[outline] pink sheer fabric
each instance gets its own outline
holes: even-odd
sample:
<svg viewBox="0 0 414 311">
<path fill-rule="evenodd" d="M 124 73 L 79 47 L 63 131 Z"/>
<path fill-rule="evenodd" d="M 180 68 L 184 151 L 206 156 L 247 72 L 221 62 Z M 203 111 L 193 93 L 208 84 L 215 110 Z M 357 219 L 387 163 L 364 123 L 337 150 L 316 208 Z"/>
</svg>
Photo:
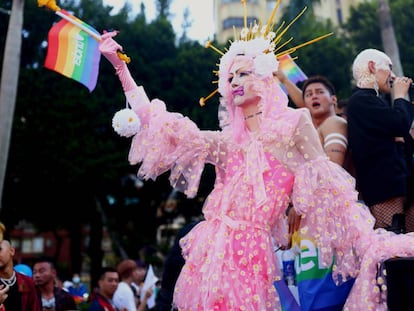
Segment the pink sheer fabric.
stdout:
<svg viewBox="0 0 414 311">
<path fill-rule="evenodd" d="M 179 310 L 281 310 L 278 296 L 273 285 L 274 281 L 280 280 L 280 271 L 274 255 L 274 244 L 286 244 L 286 227 L 284 213 L 291 199 L 296 210 L 303 215 L 304 233 L 315 238 L 325 263 L 329 264 L 335 254 L 334 279 L 338 281 L 348 277 L 358 277 L 344 310 L 382 310 L 386 302 L 382 300 L 376 275 L 378 262 L 390 257 L 414 255 L 414 235 L 396 235 L 373 230 L 373 219 L 366 207 L 358 203 L 354 180 L 344 169 L 329 160 L 324 153 L 307 109 L 288 109 L 285 95 L 274 80 L 266 80 L 261 95 L 260 131 L 255 132 L 243 131 L 242 136 L 236 139 L 231 125 L 220 131 L 202 131 L 190 120 L 180 114 L 167 112 L 164 102 L 157 99 L 150 102 L 141 87 L 130 88 L 126 94 L 131 106 L 142 119 L 142 130 L 133 138 L 129 156 L 130 164 L 142 163 L 137 174 L 143 179 L 154 179 L 170 169 L 170 184 L 190 197 L 196 196 L 204 164 L 210 163 L 216 166 L 216 179 L 214 187 L 203 208 L 205 219 L 180 241 L 186 261 L 175 287 L 174 302 Z M 229 119 L 234 118 L 238 113 L 232 113 Z"/>
</svg>

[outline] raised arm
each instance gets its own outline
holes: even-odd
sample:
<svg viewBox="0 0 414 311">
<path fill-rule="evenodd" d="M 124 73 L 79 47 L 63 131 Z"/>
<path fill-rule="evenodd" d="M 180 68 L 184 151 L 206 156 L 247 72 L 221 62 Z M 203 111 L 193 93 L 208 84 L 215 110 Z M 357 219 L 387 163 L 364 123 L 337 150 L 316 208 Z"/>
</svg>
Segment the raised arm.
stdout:
<svg viewBox="0 0 414 311">
<path fill-rule="evenodd" d="M 282 69 L 279 68 L 277 72 L 275 74 L 278 79 L 285 87 L 288 93 L 288 95 L 292 101 L 298 108 L 302 108 L 305 107 L 302 94 L 302 90 L 294 83 L 290 80 L 288 78 L 284 73 Z"/>
<path fill-rule="evenodd" d="M 110 32 L 105 32 L 102 36 L 102 40 L 99 45 L 99 48 L 103 56 L 114 66 L 115 72 L 118 76 L 121 83 L 126 96 L 133 110 L 137 111 L 142 105 L 149 103 L 149 100 L 145 92 L 142 87 L 138 87 L 131 75 L 126 63 L 118 57 L 117 52 L 123 50 L 122 46 L 112 38 L 118 34 L 117 30 Z"/>
</svg>

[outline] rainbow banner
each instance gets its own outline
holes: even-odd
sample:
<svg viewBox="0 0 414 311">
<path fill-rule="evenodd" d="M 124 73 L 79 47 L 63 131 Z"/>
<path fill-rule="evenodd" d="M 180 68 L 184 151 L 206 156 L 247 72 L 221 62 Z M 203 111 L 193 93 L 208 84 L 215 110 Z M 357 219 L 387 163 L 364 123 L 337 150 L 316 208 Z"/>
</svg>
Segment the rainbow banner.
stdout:
<svg viewBox="0 0 414 311">
<path fill-rule="evenodd" d="M 99 45 L 100 35 L 94 28 L 63 10 L 58 11 L 64 19 L 53 25 L 48 34 L 48 45 L 47 54 L 44 66 L 49 69 L 57 72 L 67 77 L 77 81 L 84 85 L 92 92 L 96 86 L 99 71 L 100 53 L 98 43 Z M 87 32 L 76 25 L 80 25 L 89 31 Z"/>
<path fill-rule="evenodd" d="M 282 311 L 301 311 L 301 307 L 300 306 L 294 297 L 291 291 L 283 279 L 282 280 L 274 282 L 274 286 L 276 289 L 278 293 L 280 299 L 280 303 L 282 308 Z"/>
<path fill-rule="evenodd" d="M 278 58 L 279 63 L 279 67 L 281 68 L 283 72 L 289 80 L 296 84 L 299 82 L 306 80 L 308 78 L 306 75 L 295 62 L 288 53 Z M 283 90 L 287 93 L 287 91 L 283 84 L 281 86 Z"/>
<path fill-rule="evenodd" d="M 300 306 L 302 311 L 342 311 L 347 298 L 353 286 L 355 279 L 351 279 L 344 282 L 337 286 L 332 276 L 333 264 L 329 267 L 324 267 L 322 264 L 321 253 L 314 240 L 302 236 L 296 235 L 295 241 L 293 241 L 300 252 L 296 258 L 297 262 L 295 265 Z"/>
</svg>

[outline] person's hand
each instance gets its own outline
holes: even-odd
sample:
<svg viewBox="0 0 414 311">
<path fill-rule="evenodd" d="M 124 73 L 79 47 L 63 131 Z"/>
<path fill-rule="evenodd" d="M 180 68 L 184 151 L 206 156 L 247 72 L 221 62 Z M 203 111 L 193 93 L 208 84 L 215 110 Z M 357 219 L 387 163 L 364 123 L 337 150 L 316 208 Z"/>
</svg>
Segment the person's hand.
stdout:
<svg viewBox="0 0 414 311">
<path fill-rule="evenodd" d="M 153 293 L 153 289 L 151 288 L 150 288 L 145 292 L 145 296 L 144 297 L 146 300 L 150 298 Z"/>
<path fill-rule="evenodd" d="M 298 215 L 295 210 L 294 208 L 290 208 L 288 212 L 288 227 L 289 239 L 289 243 L 288 247 L 290 248 L 292 243 L 291 236 L 292 238 L 293 233 L 299 230 L 301 219 L 301 215 Z"/>
<path fill-rule="evenodd" d="M 5 285 L 3 285 L 0 289 L 0 305 L 2 305 L 4 303 L 8 296 L 8 292 L 10 288 L 9 286 Z"/>
<path fill-rule="evenodd" d="M 287 77 L 283 71 L 280 67 L 280 65 L 278 69 L 274 74 L 282 84 L 285 84 L 286 80 L 287 82 Z"/>
<path fill-rule="evenodd" d="M 103 35 L 101 36 L 101 40 L 99 43 L 99 50 L 112 65 L 117 70 L 124 65 L 126 65 L 124 61 L 120 59 L 117 53 L 123 50 L 122 46 L 116 42 L 113 38 L 114 37 L 118 34 L 118 31 L 114 31 L 108 32 L 104 31 Z"/>
<path fill-rule="evenodd" d="M 407 94 L 411 84 L 413 83 L 413 80 L 411 78 L 405 77 L 398 77 L 394 79 L 392 83 L 393 85 L 394 98 L 405 98 Z"/>
</svg>

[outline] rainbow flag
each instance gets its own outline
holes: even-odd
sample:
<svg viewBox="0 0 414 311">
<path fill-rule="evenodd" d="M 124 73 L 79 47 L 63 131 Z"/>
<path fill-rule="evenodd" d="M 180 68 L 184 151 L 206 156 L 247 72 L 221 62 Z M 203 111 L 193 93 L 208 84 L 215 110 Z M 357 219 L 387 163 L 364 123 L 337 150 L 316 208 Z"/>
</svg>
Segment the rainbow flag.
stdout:
<svg viewBox="0 0 414 311">
<path fill-rule="evenodd" d="M 100 53 L 98 45 L 99 44 L 100 34 L 93 28 L 64 10 L 58 11 L 70 19 L 85 27 L 97 36 L 93 37 L 89 34 L 66 19 L 62 19 L 57 23 L 53 25 L 48 34 L 48 45 L 47 54 L 44 66 L 49 69 L 57 72 L 67 77 L 77 81 L 84 85 L 92 92 L 96 86 L 99 71 Z"/>
<path fill-rule="evenodd" d="M 281 281 L 276 281 L 274 282 L 274 286 L 276 289 L 278 293 L 280 299 L 280 303 L 282 308 L 282 311 L 301 311 L 300 305 L 297 303 L 292 293 L 289 288 L 286 284 L 284 280 L 279 280 Z"/>
<path fill-rule="evenodd" d="M 296 84 L 299 82 L 306 80 L 308 78 L 307 76 L 300 68 L 291 57 L 288 53 L 278 58 L 279 64 L 279 66 L 290 81 L 294 82 Z M 287 93 L 287 91 L 283 84 L 281 86 L 283 90 Z"/>
</svg>

